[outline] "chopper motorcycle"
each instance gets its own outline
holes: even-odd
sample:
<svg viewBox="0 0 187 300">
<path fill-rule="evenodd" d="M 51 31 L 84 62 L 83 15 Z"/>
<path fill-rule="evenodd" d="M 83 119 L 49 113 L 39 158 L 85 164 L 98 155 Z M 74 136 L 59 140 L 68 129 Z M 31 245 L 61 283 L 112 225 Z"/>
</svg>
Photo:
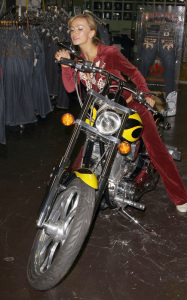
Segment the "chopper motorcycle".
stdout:
<svg viewBox="0 0 187 300">
<path fill-rule="evenodd" d="M 37 227 L 37 232 L 28 262 L 27 277 L 30 285 L 37 290 L 47 290 L 53 288 L 66 276 L 75 262 L 98 212 L 101 209 L 109 208 L 117 210 L 120 214 L 139 225 L 143 230 L 150 231 L 126 211 L 129 206 L 144 210 L 146 206 L 138 201 L 144 193 L 153 190 L 158 182 L 159 176 L 147 153 L 141 137 L 143 126 L 142 120 L 137 112 L 119 103 L 124 89 L 131 92 L 134 99 L 147 107 L 153 114 L 158 130 L 169 129 L 170 124 L 165 122 L 163 117 L 146 102 L 144 94 L 154 94 L 146 92 L 140 92 L 131 87 L 127 82 L 97 67 L 91 62 L 83 60 L 75 51 L 70 49 L 74 56 L 78 56 L 78 60 L 62 59 L 59 63 L 68 65 L 75 69 L 75 84 L 81 108 L 78 119 L 74 120 L 72 115 L 68 113 L 62 117 L 62 121 L 66 126 L 74 124 L 73 132 L 66 150 L 58 165 L 54 169 L 38 214 L 36 223 Z M 78 93 L 77 76 L 78 71 L 96 74 L 99 73 L 106 77 L 106 83 L 101 94 L 90 88 L 83 104 Z M 175 147 L 166 146 L 174 159 L 180 160 L 180 154 Z M 71 162 L 75 159 L 74 151 L 81 139 L 81 145 L 79 153 L 74 164 Z M 110 90 L 116 90 L 111 95 Z M 114 81 L 116 85 L 111 85 Z"/>
</svg>

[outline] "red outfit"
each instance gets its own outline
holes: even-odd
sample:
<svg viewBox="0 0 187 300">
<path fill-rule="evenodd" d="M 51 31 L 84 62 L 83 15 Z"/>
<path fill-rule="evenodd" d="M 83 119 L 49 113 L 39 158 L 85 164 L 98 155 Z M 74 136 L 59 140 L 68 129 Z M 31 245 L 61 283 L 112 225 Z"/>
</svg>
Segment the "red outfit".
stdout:
<svg viewBox="0 0 187 300">
<path fill-rule="evenodd" d="M 151 159 L 159 173 L 166 188 L 169 196 L 175 205 L 181 205 L 187 202 L 187 193 L 176 166 L 166 147 L 160 137 L 151 113 L 141 104 L 132 99 L 127 105 L 137 111 L 141 117 L 144 125 L 144 129 L 142 137 L 147 151 Z M 121 53 L 115 46 L 107 46 L 102 44 L 98 44 L 98 49 L 97 56 L 94 60 L 97 66 L 125 80 L 121 74 L 121 73 L 129 77 L 136 86 L 139 91 L 149 91 L 147 86 L 145 80 L 136 67 L 131 64 Z M 79 72 L 79 76 L 78 80 L 82 82 L 88 89 L 91 88 L 99 92 L 102 90 L 106 78 L 100 74 L 95 74 L 95 78 L 92 73 L 90 79 L 85 73 Z M 65 68 L 62 67 L 62 77 L 65 88 L 68 92 L 72 92 L 75 90 L 74 79 L 74 71 L 71 67 Z M 130 92 L 124 90 L 123 95 L 126 99 L 130 97 Z"/>
</svg>

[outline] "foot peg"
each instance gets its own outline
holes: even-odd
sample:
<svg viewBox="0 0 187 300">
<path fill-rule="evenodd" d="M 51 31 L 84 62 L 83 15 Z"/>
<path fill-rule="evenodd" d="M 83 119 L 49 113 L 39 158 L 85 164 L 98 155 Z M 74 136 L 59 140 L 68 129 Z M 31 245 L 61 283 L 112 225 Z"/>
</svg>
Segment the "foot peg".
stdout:
<svg viewBox="0 0 187 300">
<path fill-rule="evenodd" d="M 126 199 L 125 200 L 121 197 L 120 196 L 116 196 L 114 200 L 114 201 L 123 205 L 124 206 L 128 205 L 129 206 L 136 208 L 143 211 L 145 210 L 145 205 L 137 202 L 135 201 L 130 200 Z"/>
</svg>

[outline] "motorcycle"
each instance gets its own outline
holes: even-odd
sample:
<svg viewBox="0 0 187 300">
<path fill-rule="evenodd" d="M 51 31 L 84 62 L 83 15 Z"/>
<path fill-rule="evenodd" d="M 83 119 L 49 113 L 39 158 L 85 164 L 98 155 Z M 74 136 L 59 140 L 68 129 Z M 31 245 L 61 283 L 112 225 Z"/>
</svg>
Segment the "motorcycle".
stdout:
<svg viewBox="0 0 187 300">
<path fill-rule="evenodd" d="M 45 195 L 39 211 L 36 223 L 37 227 L 37 232 L 31 252 L 28 264 L 27 273 L 28 283 L 37 290 L 48 290 L 54 287 L 67 275 L 77 258 L 99 210 L 109 208 L 117 211 L 121 215 L 129 219 L 146 231 L 153 232 L 144 226 L 128 213 L 128 206 L 144 211 L 146 206 L 139 201 L 143 194 L 154 189 L 159 179 L 159 175 L 148 155 L 141 137 L 143 128 L 143 123 L 138 113 L 134 110 L 120 104 L 124 88 L 131 92 L 134 99 L 148 108 L 152 113 L 159 131 L 170 129 L 170 124 L 166 122 L 163 117 L 146 102 L 145 95 L 154 93 L 140 92 L 133 88 L 125 81 L 96 66 L 93 62 L 85 61 L 74 51 L 69 49 L 73 55 L 79 59 L 61 59 L 59 63 L 68 65 L 75 69 L 75 84 L 81 107 L 78 119 L 74 120 L 73 115 L 69 113 L 62 116 L 62 121 L 65 126 L 75 125 L 66 150 L 58 165 L 54 168 L 51 180 L 47 187 Z M 106 82 L 102 92 L 98 93 L 92 89 L 88 91 L 83 104 L 78 91 L 77 76 L 78 71 L 95 74 L 99 73 L 106 77 Z M 166 146 L 174 159 L 180 160 L 180 154 L 175 147 Z M 74 163 L 75 149 L 81 140 L 80 151 Z M 115 85 L 110 84 L 115 81 Z"/>
</svg>

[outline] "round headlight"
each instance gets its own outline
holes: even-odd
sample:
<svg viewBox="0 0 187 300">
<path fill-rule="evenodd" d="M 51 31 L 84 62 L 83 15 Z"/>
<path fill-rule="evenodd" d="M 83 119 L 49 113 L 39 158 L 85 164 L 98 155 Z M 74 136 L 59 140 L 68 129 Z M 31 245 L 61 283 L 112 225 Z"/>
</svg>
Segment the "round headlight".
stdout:
<svg viewBox="0 0 187 300">
<path fill-rule="evenodd" d="M 96 127 L 101 134 L 110 135 L 114 134 L 119 128 L 121 124 L 121 120 L 118 114 L 114 112 L 110 111 L 106 111 L 102 113 L 101 113 L 97 119 L 96 122 Z"/>
</svg>

